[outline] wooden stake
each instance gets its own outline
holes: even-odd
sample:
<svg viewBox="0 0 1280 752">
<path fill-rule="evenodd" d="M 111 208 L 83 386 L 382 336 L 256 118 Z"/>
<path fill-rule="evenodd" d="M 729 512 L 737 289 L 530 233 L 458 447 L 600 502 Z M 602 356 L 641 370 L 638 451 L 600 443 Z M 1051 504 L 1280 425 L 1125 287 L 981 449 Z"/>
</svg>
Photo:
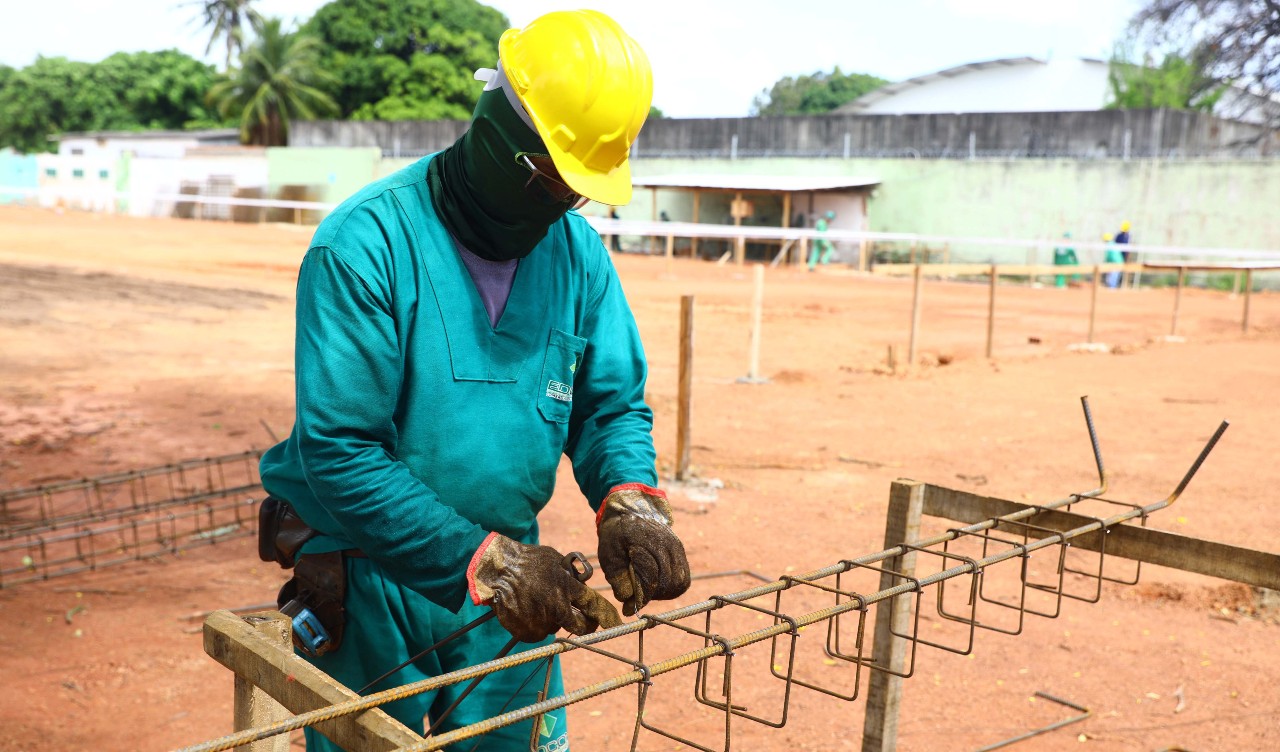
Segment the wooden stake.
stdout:
<svg viewBox="0 0 1280 752">
<path fill-rule="evenodd" d="M 701 190 L 695 189 L 693 193 L 693 210 L 692 222 L 695 224 L 699 223 L 701 195 Z M 690 255 L 691 258 L 697 258 L 698 252 L 698 244 L 699 238 L 695 236 L 691 238 Z"/>
<path fill-rule="evenodd" d="M 656 223 L 658 220 L 657 188 L 652 186 L 651 191 L 651 199 L 652 203 L 651 212 L 651 221 Z M 653 255 L 656 251 L 656 237 L 653 235 L 649 235 L 649 253 Z"/>
<path fill-rule="evenodd" d="M 234 701 L 233 705 L 234 731 L 240 731 L 270 725 L 291 715 L 282 705 L 244 676 L 237 673 L 234 677 Z M 281 649 L 291 650 L 291 619 L 278 611 L 244 617 L 245 621 L 259 634 Z M 289 752 L 290 741 L 288 734 L 282 734 L 238 748 L 250 752 Z"/>
<path fill-rule="evenodd" d="M 1101 278 L 1101 273 L 1099 265 L 1095 265 L 1093 269 L 1093 274 L 1088 334 L 1087 339 L 1087 343 L 1093 343 L 1094 339 L 1095 329 L 1098 294 Z"/>
<path fill-rule="evenodd" d="M 735 263 L 740 265 L 745 262 L 745 236 L 741 236 L 735 239 L 734 256 Z"/>
<path fill-rule="evenodd" d="M 903 678 L 886 672 L 906 673 L 907 640 L 895 635 L 910 634 L 913 599 L 909 592 L 877 606 L 872 655 L 873 662 L 886 670 L 870 671 L 863 737 L 862 752 L 891 752 L 897 748 L 896 737 Z M 918 539 L 926 487 L 923 483 L 901 479 L 892 484 L 885 530 L 885 549 Z M 916 553 L 909 553 L 891 561 L 893 571 L 909 576 L 914 574 Z M 908 584 L 904 578 L 885 572 L 880 577 L 880 590 Z"/>
<path fill-rule="evenodd" d="M 666 238 L 665 255 L 666 273 L 669 277 L 672 272 L 672 263 L 674 251 L 674 236 L 669 234 Z"/>
<path fill-rule="evenodd" d="M 760 348 L 764 282 L 764 266 L 757 263 L 754 267 L 754 290 L 752 304 L 752 313 L 750 337 L 748 381 L 759 381 L 759 354 Z"/>
<path fill-rule="evenodd" d="M 681 297 L 681 310 L 678 373 L 677 447 L 677 461 L 675 473 L 676 480 L 685 481 L 689 475 L 691 448 L 691 408 L 692 368 L 694 337 L 693 326 L 694 296 L 686 295 Z"/>
<path fill-rule="evenodd" d="M 1185 282 L 1186 266 L 1179 268 L 1178 273 L 1170 335 L 1176 337 L 1179 314 L 1180 302 Z"/>
<path fill-rule="evenodd" d="M 986 349 L 986 357 L 990 360 L 993 356 L 994 321 L 995 317 L 996 297 L 997 280 L 998 278 L 996 265 L 992 264 L 990 269 L 989 288 L 989 304 Z"/>
<path fill-rule="evenodd" d="M 914 278 L 912 308 L 907 364 L 909 368 L 914 366 L 916 362 L 916 347 L 920 318 L 920 314 L 922 283 L 922 268 L 920 264 L 916 264 L 914 271 Z"/>
<path fill-rule="evenodd" d="M 1242 332 L 1247 333 L 1249 328 L 1250 301 L 1252 288 L 1252 279 L 1253 269 L 1245 270 L 1244 301 L 1242 327 Z"/>
</svg>

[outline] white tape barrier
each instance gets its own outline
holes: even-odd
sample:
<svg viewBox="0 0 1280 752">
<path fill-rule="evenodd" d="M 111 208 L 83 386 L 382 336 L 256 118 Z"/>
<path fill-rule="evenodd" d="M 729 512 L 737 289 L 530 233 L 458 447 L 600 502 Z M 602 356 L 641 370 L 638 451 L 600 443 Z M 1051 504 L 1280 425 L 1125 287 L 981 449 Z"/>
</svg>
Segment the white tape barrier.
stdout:
<svg viewBox="0 0 1280 752">
<path fill-rule="evenodd" d="M 1152 256 L 1246 258 L 1273 261 L 1280 261 L 1280 250 L 1167 246 L 1129 244 L 1119 245 L 1103 242 L 1078 242 L 1073 239 L 1029 239 L 951 236 L 830 229 L 824 233 L 809 229 L 753 226 L 715 225 L 693 223 L 616 220 L 607 218 L 587 217 L 592 226 L 602 235 L 632 235 L 666 237 L 735 238 L 770 240 L 793 240 L 823 237 L 832 241 L 895 241 L 935 247 L 945 244 L 1046 250 L 1055 247 L 1069 247 L 1079 250 L 1105 251 L 1110 248 Z"/>
<path fill-rule="evenodd" d="M 1059 246 L 1069 246 L 1079 251 L 1089 250 L 1102 252 L 1112 248 L 1144 255 L 1144 260 L 1154 263 L 1157 257 L 1208 257 L 1228 259 L 1251 259 L 1269 262 L 1280 262 L 1280 250 L 1166 246 L 1128 244 L 1121 246 L 1103 242 L 1080 242 L 1070 239 L 1026 239 L 952 236 L 831 229 L 823 233 L 812 229 L 704 224 L 700 223 L 639 221 L 586 216 L 587 220 L 599 234 L 654 237 L 743 238 L 751 240 L 791 240 L 823 238 L 833 241 L 903 242 L 924 246 L 928 245 L 977 246 L 1047 250 Z M 134 194 L 126 192 L 61 190 L 48 188 L 24 188 L 0 186 L 0 195 L 33 196 L 39 198 L 71 198 L 80 200 L 191 203 L 330 211 L 337 207 L 335 203 L 273 199 L 261 199 L 183 194 Z"/>
<path fill-rule="evenodd" d="M 309 209 L 329 211 L 337 207 L 336 203 L 274 199 L 260 199 L 189 194 L 137 194 L 128 192 L 84 190 L 61 190 L 46 188 L 24 188 L 0 186 L 0 195 L 14 195 L 53 199 L 62 198 L 98 201 L 129 201 L 147 203 L 165 202 L 174 203 L 196 203 L 216 205 L 249 206 L 276 208 Z"/>
</svg>

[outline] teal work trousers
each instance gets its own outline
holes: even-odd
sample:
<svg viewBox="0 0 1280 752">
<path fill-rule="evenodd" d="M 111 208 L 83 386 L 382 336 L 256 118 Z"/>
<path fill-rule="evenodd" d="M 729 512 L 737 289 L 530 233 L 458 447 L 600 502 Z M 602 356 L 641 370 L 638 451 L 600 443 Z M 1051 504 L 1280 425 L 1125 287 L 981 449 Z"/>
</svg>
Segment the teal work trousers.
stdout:
<svg viewBox="0 0 1280 752">
<path fill-rule="evenodd" d="M 367 558 L 347 558 L 347 621 L 343 641 L 337 651 L 309 661 L 354 691 L 490 610 L 488 606 L 475 606 L 468 597 L 457 615 L 384 577 L 379 567 Z M 538 660 L 486 676 L 435 732 L 439 734 L 535 703 L 547 677 L 548 661 Z M 365 691 L 367 695 L 492 660 L 512 637 L 495 618 L 457 638 Z M 448 752 L 490 752 L 532 749 L 538 752 L 569 752 L 563 707 L 534 720 L 518 723 L 449 746 Z M 470 682 L 466 681 L 383 705 L 383 710 L 418 734 L 425 733 L 424 717 L 430 722 L 451 705 Z M 305 731 L 308 752 L 335 752 L 342 749 L 308 726 Z M 558 656 L 551 659 L 550 697 L 564 694 Z M 518 643 L 512 653 L 533 649 L 537 645 Z"/>
</svg>

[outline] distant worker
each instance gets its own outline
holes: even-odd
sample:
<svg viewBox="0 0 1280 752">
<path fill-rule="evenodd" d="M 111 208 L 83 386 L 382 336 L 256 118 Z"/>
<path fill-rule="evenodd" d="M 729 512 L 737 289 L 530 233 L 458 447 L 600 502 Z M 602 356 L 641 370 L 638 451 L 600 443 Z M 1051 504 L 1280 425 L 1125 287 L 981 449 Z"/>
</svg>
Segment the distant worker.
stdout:
<svg viewBox="0 0 1280 752">
<path fill-rule="evenodd" d="M 1073 266 L 1078 264 L 1078 259 L 1074 248 L 1070 247 L 1069 242 L 1054 248 L 1054 266 L 1064 266 L 1068 265 Z M 1055 276 L 1055 286 L 1061 288 L 1066 287 L 1067 283 L 1067 276 L 1060 274 Z M 1063 238 L 1069 241 L 1073 237 L 1069 231 L 1063 233 Z M 1072 281 L 1076 280 L 1076 275 L 1072 275 Z"/>
<path fill-rule="evenodd" d="M 613 264 L 599 237 L 575 208 L 585 199 L 624 206 L 632 197 L 630 149 L 651 107 L 650 63 L 639 45 L 605 14 L 585 10 L 549 13 L 500 37 L 498 67 L 476 72 L 486 82 L 467 129 L 454 144 L 360 190 L 322 221 L 301 264 L 296 297 L 296 421 L 289 438 L 266 451 L 259 468 L 281 533 L 260 538 L 259 555 L 294 568 L 279 601 L 303 628 L 294 632 L 300 653 L 326 673 L 357 692 L 379 691 L 490 661 L 502 652 L 548 644 L 560 629 L 581 635 L 622 624 L 616 607 L 585 583 L 572 558 L 539 542 L 538 514 L 550 500 L 564 455 L 595 522 L 579 510 L 594 535 L 599 566 L 626 615 L 684 593 L 691 581 L 684 547 L 672 529 L 672 509 L 658 483 L 651 410 L 644 400 L 647 367 L 641 339 Z M 436 736 L 564 692 L 557 659 L 531 683 L 527 669 L 492 673 L 471 695 L 459 684 L 403 698 L 382 708 L 417 734 Z M 562 707 L 450 749 L 486 752 L 534 748 L 567 751 L 566 713 Z M 307 727 L 308 752 L 336 751 L 339 747 Z"/>
<path fill-rule="evenodd" d="M 1129 231 L 1131 226 L 1129 221 L 1126 220 L 1121 222 L 1120 232 L 1116 234 L 1114 241 L 1117 245 L 1128 245 L 1130 242 L 1130 236 Z M 1136 253 L 1126 250 L 1122 251 L 1123 262 L 1127 264 L 1132 262 Z M 1130 287 L 1134 283 L 1134 273 L 1125 273 L 1122 278 Z"/>
<path fill-rule="evenodd" d="M 1107 244 L 1104 259 L 1104 263 L 1110 264 L 1123 263 L 1123 255 L 1115 244 L 1113 236 L 1109 233 L 1102 235 L 1102 240 Z M 1121 271 L 1107 271 L 1104 276 L 1104 283 L 1107 288 L 1119 288 L 1121 280 Z"/>
<path fill-rule="evenodd" d="M 814 239 L 814 244 L 810 254 L 808 265 L 809 271 L 814 271 L 817 264 L 828 264 L 833 252 L 833 246 L 825 237 L 819 236 Z M 827 211 L 824 216 L 818 219 L 815 225 L 815 230 L 819 233 L 826 233 L 828 229 L 828 223 L 835 218 L 835 211 Z"/>
</svg>

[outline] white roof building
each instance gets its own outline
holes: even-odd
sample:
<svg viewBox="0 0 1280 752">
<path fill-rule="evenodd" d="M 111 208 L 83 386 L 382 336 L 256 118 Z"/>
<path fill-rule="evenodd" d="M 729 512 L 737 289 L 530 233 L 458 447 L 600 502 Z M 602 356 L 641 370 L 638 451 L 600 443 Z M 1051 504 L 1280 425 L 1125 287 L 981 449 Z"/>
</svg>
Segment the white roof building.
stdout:
<svg viewBox="0 0 1280 752">
<path fill-rule="evenodd" d="M 835 112 L 841 114 L 892 114 L 1055 112 L 1094 111 L 1104 109 L 1112 98 L 1107 61 L 1088 58 L 1039 59 L 1031 57 L 1015 57 L 970 63 L 886 85 L 838 108 Z M 1263 100 L 1238 88 L 1234 88 L 1220 99 L 1213 113 L 1219 117 L 1257 123 L 1263 120 L 1256 107 Z"/>
</svg>

